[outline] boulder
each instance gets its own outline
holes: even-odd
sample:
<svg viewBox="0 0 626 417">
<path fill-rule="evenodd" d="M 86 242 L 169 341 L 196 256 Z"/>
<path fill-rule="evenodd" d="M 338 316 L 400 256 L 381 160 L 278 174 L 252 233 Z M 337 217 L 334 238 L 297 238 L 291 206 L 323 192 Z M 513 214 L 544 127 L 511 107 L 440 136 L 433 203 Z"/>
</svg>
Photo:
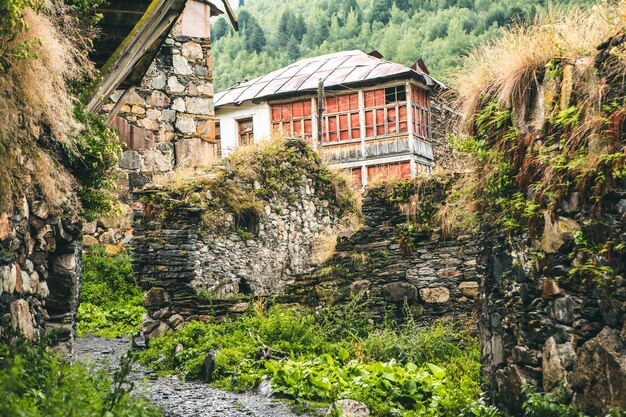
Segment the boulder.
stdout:
<svg viewBox="0 0 626 417">
<path fill-rule="evenodd" d="M 10 311 L 13 329 L 17 331 L 26 339 L 31 341 L 36 339 L 37 333 L 33 323 L 33 318 L 30 312 L 29 302 L 23 300 L 16 300 L 10 304 Z"/>
<path fill-rule="evenodd" d="M 450 293 L 447 287 L 436 287 L 434 288 L 424 288 L 420 289 L 420 296 L 423 301 L 427 303 L 444 303 L 449 301 L 450 297 Z"/>
<path fill-rule="evenodd" d="M 555 295 L 560 294 L 560 289 L 555 279 L 547 279 L 542 281 L 541 286 L 542 290 L 541 293 L 543 298 L 549 298 Z"/>
<path fill-rule="evenodd" d="M 570 342 L 559 344 L 558 345 L 554 337 L 550 337 L 546 342 L 543 348 L 542 357 L 543 383 L 543 391 L 548 392 L 559 388 L 563 382 L 567 381 L 568 371 L 570 370 L 574 360 L 575 352 L 573 344 Z"/>
<path fill-rule="evenodd" d="M 246 312 L 249 308 L 249 303 L 247 302 L 239 302 L 232 307 L 231 310 L 232 311 L 236 313 L 242 313 Z"/>
<path fill-rule="evenodd" d="M 84 246 L 89 247 L 94 246 L 99 244 L 99 241 L 94 237 L 90 235 L 84 235 L 82 240 Z"/>
<path fill-rule="evenodd" d="M 565 244 L 572 241 L 576 232 L 581 230 L 580 225 L 575 220 L 564 217 L 558 217 L 553 220 L 551 215 L 547 212 L 544 215 L 544 228 L 541 240 L 541 246 L 545 253 L 552 254 L 557 253 Z"/>
<path fill-rule="evenodd" d="M 400 302 L 405 300 L 409 301 L 413 301 L 417 299 L 417 288 L 413 285 L 409 283 L 403 282 L 394 282 L 384 285 L 382 288 L 383 295 L 393 302 Z"/>
<path fill-rule="evenodd" d="M 342 399 L 336 401 L 328 411 L 327 415 L 331 415 L 333 410 L 339 410 L 343 417 L 370 417 L 370 412 L 369 408 L 365 404 L 355 400 L 349 399 Z"/>
<path fill-rule="evenodd" d="M 472 281 L 465 281 L 460 283 L 458 288 L 464 296 L 474 299 L 478 299 L 478 292 L 479 286 L 478 282 Z"/>
<path fill-rule="evenodd" d="M 608 413 L 610 408 L 614 407 L 622 409 L 626 408 L 626 342 L 621 338 L 618 330 L 605 327 L 596 337 L 590 340 L 578 349 L 573 368 L 573 383 L 574 394 L 573 403 L 583 412 L 590 415 L 604 415 Z"/>
<path fill-rule="evenodd" d="M 183 324 L 184 324 L 184 317 L 179 314 L 175 314 L 171 316 L 170 316 L 168 320 L 169 323 L 174 330 Z"/>
<path fill-rule="evenodd" d="M 127 230 L 132 227 L 133 215 L 133 211 L 131 207 L 127 205 L 122 205 L 122 211 L 120 214 L 116 214 L 104 217 L 99 220 L 101 226 L 106 229 L 110 229 Z"/>
<path fill-rule="evenodd" d="M 164 288 L 158 287 L 152 287 L 144 296 L 144 305 L 147 307 L 163 307 L 170 303 L 170 296 Z"/>
</svg>

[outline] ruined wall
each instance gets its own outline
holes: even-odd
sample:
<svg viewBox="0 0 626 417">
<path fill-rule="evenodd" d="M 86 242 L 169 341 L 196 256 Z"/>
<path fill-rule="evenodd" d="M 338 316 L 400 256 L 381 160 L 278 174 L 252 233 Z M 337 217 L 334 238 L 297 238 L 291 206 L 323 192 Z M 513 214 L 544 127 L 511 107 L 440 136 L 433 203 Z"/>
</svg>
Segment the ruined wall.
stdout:
<svg viewBox="0 0 626 417">
<path fill-rule="evenodd" d="M 446 240 L 437 235 L 403 238 L 398 235 L 398 226 L 407 223 L 407 217 L 400 212 L 399 208 L 377 193 L 370 191 L 364 195 L 363 206 L 364 226 L 352 236 L 339 238 L 334 256 L 312 274 L 300 275 L 287 293 L 301 295 L 310 302 L 349 300 L 352 295 L 363 291 L 369 300 L 368 304 L 380 318 L 390 309 L 401 318 L 407 303 L 415 319 L 426 322 L 439 318 L 463 317 L 477 308 L 479 278 L 476 269 L 476 258 L 479 244 L 472 236 L 462 236 Z"/>
<path fill-rule="evenodd" d="M 82 253 L 81 226 L 75 217 L 51 215 L 45 202 L 39 200 L 29 201 L 25 198 L 19 209 L 12 213 L 0 212 L 0 321 L 0 336 L 6 336 L 6 331 L 11 328 L 30 340 L 35 340 L 46 332 L 52 332 L 59 343 L 58 348 L 62 354 L 70 354 L 72 350 L 72 342 L 75 335 L 75 315 L 78 304 L 79 280 L 82 270 L 81 257 Z"/>
<path fill-rule="evenodd" d="M 206 165 L 217 158 L 217 145 L 215 141 L 215 126 L 213 96 L 211 48 L 209 23 L 210 5 L 190 1 L 181 19 L 165 41 L 139 87 L 129 97 L 112 123 L 126 148 L 118 165 L 128 176 L 121 175 L 120 182 L 123 188 L 133 189 L 145 185 L 156 174 L 167 172 L 178 166 L 201 166 Z M 119 91 L 112 98 L 112 102 L 104 106 L 104 110 L 109 111 L 123 92 Z"/>
<path fill-rule="evenodd" d="M 485 268 L 484 280 L 481 285 L 482 306 L 480 316 L 480 336 L 484 382 L 499 403 L 517 415 L 523 398 L 521 387 L 527 383 L 547 392 L 563 390 L 581 410 L 590 415 L 605 415 L 611 406 L 626 407 L 626 283 L 626 259 L 600 259 L 601 265 L 614 267 L 615 280 L 606 275 L 606 285 L 601 286 L 589 279 L 586 283 L 570 275 L 573 268 L 581 266 L 581 260 L 571 256 L 574 243 L 574 233 L 581 231 L 589 235 L 598 237 L 615 236 L 617 244 L 626 244 L 626 183 L 623 188 L 608 193 L 603 200 L 606 210 L 602 223 L 586 223 L 580 215 L 590 207 L 582 207 L 578 196 L 571 195 L 572 206 L 563 205 L 556 220 L 546 217 L 542 240 L 522 239 L 511 240 L 495 233 L 485 240 L 480 262 Z"/>
</svg>

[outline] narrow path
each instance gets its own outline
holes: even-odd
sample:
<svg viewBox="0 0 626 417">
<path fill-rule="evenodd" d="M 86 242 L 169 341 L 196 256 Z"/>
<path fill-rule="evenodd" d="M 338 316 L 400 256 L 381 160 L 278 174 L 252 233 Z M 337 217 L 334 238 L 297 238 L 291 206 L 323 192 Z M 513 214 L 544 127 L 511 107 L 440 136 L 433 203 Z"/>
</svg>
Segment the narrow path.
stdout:
<svg viewBox="0 0 626 417">
<path fill-rule="evenodd" d="M 197 382 L 183 382 L 175 376 L 161 377 L 156 377 L 144 367 L 138 364 L 134 365 L 133 378 L 137 382 L 138 390 L 155 404 L 163 409 L 166 417 L 294 417 L 298 416 L 286 403 L 253 393 L 245 393 L 237 394 L 212 388 L 205 384 Z M 76 345 L 76 355 L 80 360 L 97 364 L 108 363 L 115 366 L 128 349 L 129 343 L 127 339 L 106 339 L 91 337 L 77 338 Z"/>
</svg>

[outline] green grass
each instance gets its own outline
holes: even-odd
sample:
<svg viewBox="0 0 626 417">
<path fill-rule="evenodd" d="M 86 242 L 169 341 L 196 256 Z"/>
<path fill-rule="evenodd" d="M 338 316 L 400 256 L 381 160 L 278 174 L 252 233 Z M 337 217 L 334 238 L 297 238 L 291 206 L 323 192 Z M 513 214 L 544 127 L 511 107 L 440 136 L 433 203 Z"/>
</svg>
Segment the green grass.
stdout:
<svg viewBox="0 0 626 417">
<path fill-rule="evenodd" d="M 148 350 L 142 352 L 140 360 L 161 374 L 176 373 L 187 379 L 198 378 L 203 360 L 210 351 L 215 352 L 214 386 L 234 390 L 250 389 L 268 377 L 277 395 L 303 403 L 330 404 L 337 399 L 352 398 L 366 403 L 376 416 L 439 416 L 458 415 L 479 416 L 494 415 L 495 411 L 482 403 L 479 382 L 479 351 L 476 340 L 465 329 L 453 324 L 435 323 L 429 327 L 420 327 L 411 321 L 401 326 L 394 324 L 374 325 L 360 312 L 367 301 L 357 300 L 343 307 L 324 308 L 316 312 L 297 306 L 273 306 L 266 313 L 258 303 L 254 310 L 240 319 L 208 324 L 192 322 L 160 339 L 152 341 Z M 266 347 L 272 349 L 274 358 L 258 361 L 256 351 Z M 174 353 L 179 343 L 185 348 L 179 354 Z"/>
<path fill-rule="evenodd" d="M 148 404 L 145 400 L 132 394 L 133 384 L 128 381 L 131 363 L 128 358 L 122 360 L 121 369 L 112 373 L 109 369 L 96 370 L 80 363 L 72 364 L 64 361 L 42 343 L 35 344 L 18 342 L 17 344 L 0 344 L 0 415 L 15 417 L 161 417 L 161 412 Z"/>
<path fill-rule="evenodd" d="M 101 247 L 94 247 L 83 256 L 84 270 L 81 297 L 81 303 L 78 310 L 78 332 L 79 336 L 87 333 L 103 337 L 115 337 L 131 333 L 137 330 L 141 323 L 142 316 L 145 312 L 142 300 L 143 294 L 133 279 L 130 258 L 126 253 L 115 255 L 110 255 Z"/>
</svg>

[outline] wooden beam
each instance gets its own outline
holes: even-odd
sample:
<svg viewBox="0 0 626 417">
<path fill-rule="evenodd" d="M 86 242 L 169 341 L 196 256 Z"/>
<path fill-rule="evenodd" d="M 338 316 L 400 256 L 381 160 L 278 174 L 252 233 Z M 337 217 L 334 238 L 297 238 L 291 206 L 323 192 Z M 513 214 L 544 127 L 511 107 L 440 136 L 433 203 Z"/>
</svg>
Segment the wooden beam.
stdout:
<svg viewBox="0 0 626 417">
<path fill-rule="evenodd" d="M 153 0 L 146 12 L 130 33 L 103 67 L 101 71 L 101 80 L 96 87 L 87 105 L 87 109 L 92 112 L 97 112 L 105 101 L 137 68 L 142 59 L 145 67 L 138 70 L 143 73 L 136 76 L 140 82 L 165 38 L 164 34 L 169 32 L 182 12 L 187 0 Z M 147 57 L 148 65 L 144 64 Z"/>
<path fill-rule="evenodd" d="M 130 95 L 134 92 L 136 88 L 134 85 L 125 90 L 107 116 L 106 121 L 109 126 L 110 126 L 113 120 L 121 108 L 125 103 Z"/>
</svg>

